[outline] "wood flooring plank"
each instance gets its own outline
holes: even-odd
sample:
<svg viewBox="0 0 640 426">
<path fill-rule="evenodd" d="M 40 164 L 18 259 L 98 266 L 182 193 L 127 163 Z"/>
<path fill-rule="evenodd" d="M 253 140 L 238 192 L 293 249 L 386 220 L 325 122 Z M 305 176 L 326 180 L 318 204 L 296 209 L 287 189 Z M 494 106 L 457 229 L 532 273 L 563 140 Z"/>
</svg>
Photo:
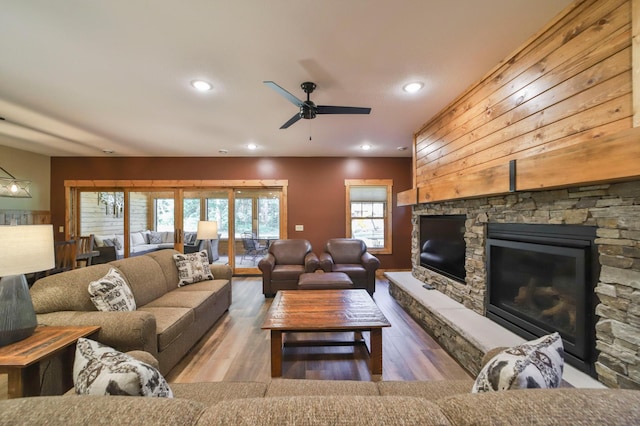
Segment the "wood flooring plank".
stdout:
<svg viewBox="0 0 640 426">
<path fill-rule="evenodd" d="M 270 382 L 270 332 L 260 329 L 273 299 L 265 299 L 261 293 L 261 277 L 235 277 L 233 281 L 233 302 L 228 313 L 197 343 L 193 349 L 167 376 L 168 382 L 246 381 Z M 383 329 L 383 369 L 382 380 L 422 380 L 467 379 L 471 376 L 454 360 L 402 309 L 388 293 L 388 281 L 378 278 L 374 301 L 393 326 Z M 296 379 L 351 380 L 367 381 L 372 379 L 369 371 L 367 350 L 362 346 L 316 347 L 286 347 L 283 352 L 282 377 Z M 286 337 L 291 341 L 327 339 L 348 341 L 353 338 L 353 333 L 292 333 Z M 370 348 L 370 336 L 366 331 L 363 337 Z"/>
</svg>

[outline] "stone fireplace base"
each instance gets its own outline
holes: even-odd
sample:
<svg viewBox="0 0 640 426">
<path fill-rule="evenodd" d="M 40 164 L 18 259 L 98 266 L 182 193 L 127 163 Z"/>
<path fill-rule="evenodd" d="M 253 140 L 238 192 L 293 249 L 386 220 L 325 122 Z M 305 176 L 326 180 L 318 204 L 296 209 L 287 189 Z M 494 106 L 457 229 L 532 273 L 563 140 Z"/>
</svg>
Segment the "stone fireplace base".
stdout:
<svg viewBox="0 0 640 426">
<path fill-rule="evenodd" d="M 482 317 L 486 314 L 486 285 L 487 281 L 486 260 L 486 235 L 488 223 L 528 224 L 560 224 L 596 227 L 596 240 L 600 273 L 595 290 L 599 302 L 592 313 L 598 318 L 595 328 L 597 358 L 594 365 L 599 381 L 609 387 L 640 389 L 640 281 L 640 180 L 635 181 L 541 191 L 517 192 L 505 195 L 420 204 L 413 207 L 412 218 L 412 274 L 419 282 L 431 284 L 437 290 Z M 465 234 L 466 253 L 465 257 L 466 283 L 459 283 L 419 265 L 420 245 L 419 225 L 421 215 L 466 215 Z"/>
<path fill-rule="evenodd" d="M 467 308 L 436 290 L 428 290 L 422 287 L 423 283 L 412 276 L 411 272 L 386 272 L 385 276 L 389 281 L 389 291 L 392 296 L 434 339 L 466 369 L 475 377 L 481 369 L 481 360 L 484 354 L 490 349 L 501 346 L 513 346 L 524 342 L 525 340 L 487 318 Z M 565 363 L 563 377 L 566 382 L 575 387 L 588 388 L 605 388 L 603 384 Z"/>
</svg>

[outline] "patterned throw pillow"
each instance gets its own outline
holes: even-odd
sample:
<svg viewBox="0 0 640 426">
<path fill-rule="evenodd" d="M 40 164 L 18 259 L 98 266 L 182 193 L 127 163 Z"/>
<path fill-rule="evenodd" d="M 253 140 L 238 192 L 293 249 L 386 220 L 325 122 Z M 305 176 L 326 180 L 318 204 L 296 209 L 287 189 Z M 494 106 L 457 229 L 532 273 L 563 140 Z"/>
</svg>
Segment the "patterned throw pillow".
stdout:
<svg viewBox="0 0 640 426">
<path fill-rule="evenodd" d="M 107 274 L 98 280 L 91 282 L 88 287 L 89 294 L 93 303 L 99 311 L 107 312 L 112 311 L 136 311 L 136 303 L 132 291 L 123 277 L 117 269 L 111 268 Z"/>
<path fill-rule="evenodd" d="M 562 378 L 564 361 L 564 351 L 561 336 L 557 332 L 518 346 L 506 349 L 498 354 L 487 363 L 478 375 L 472 389 L 472 393 L 506 390 L 534 388 L 555 388 L 559 386 Z"/>
<path fill-rule="evenodd" d="M 208 260 L 208 256 L 206 250 L 195 253 L 185 254 L 177 253 L 173 255 L 178 271 L 179 277 L 178 287 L 202 281 L 214 279 Z"/>
<path fill-rule="evenodd" d="M 152 244 L 160 244 L 163 242 L 162 238 L 162 234 L 158 232 L 151 231 L 149 234 L 149 243 Z"/>
<path fill-rule="evenodd" d="M 80 338 L 77 343 L 73 371 L 73 379 L 76 393 L 82 395 L 121 395 L 162 397 L 173 398 L 173 394 L 167 382 L 157 369 L 128 355 L 90 339 Z"/>
</svg>

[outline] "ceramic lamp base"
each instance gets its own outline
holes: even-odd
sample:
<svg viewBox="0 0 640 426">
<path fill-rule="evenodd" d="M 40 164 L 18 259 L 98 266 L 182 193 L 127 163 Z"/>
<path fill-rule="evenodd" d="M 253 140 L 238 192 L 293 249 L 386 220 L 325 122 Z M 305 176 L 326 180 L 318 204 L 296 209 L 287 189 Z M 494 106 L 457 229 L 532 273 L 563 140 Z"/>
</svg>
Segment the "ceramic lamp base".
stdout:
<svg viewBox="0 0 640 426">
<path fill-rule="evenodd" d="M 25 275 L 4 276 L 0 281 L 0 346 L 5 346 L 11 343 L 22 340 L 32 335 L 37 325 L 37 321 Z"/>
</svg>

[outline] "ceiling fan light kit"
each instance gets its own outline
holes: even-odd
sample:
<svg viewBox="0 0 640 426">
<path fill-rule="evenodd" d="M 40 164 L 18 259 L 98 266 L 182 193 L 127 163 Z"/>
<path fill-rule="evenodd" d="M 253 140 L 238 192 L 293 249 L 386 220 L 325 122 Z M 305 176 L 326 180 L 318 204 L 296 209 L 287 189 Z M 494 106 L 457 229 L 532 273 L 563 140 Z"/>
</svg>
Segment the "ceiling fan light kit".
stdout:
<svg viewBox="0 0 640 426">
<path fill-rule="evenodd" d="M 330 106 L 321 105 L 317 105 L 310 100 L 310 95 L 317 87 L 315 83 L 311 82 L 303 82 L 301 85 L 302 90 L 307 94 L 307 100 L 303 101 L 272 81 L 265 81 L 263 82 L 299 108 L 299 112 L 296 114 L 280 127 L 280 129 L 286 129 L 298 121 L 302 118 L 307 119 L 313 119 L 319 114 L 369 114 L 372 108 L 360 107 Z"/>
</svg>

